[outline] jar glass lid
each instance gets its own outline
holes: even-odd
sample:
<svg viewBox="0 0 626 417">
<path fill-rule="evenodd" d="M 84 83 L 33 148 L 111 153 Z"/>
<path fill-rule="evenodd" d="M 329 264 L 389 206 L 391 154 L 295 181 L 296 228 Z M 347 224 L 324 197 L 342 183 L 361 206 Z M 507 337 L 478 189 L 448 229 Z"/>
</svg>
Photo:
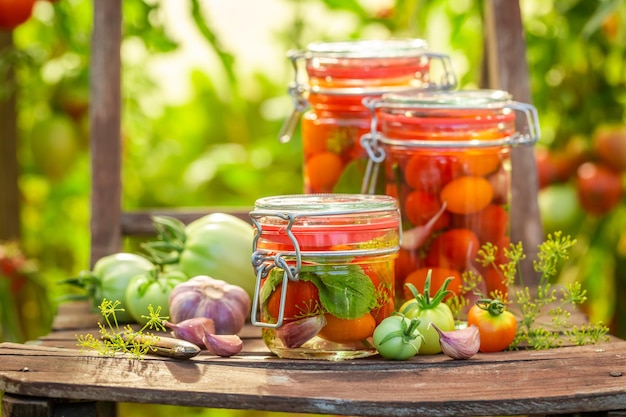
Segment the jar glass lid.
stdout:
<svg viewBox="0 0 626 417">
<path fill-rule="evenodd" d="M 255 203 L 255 211 L 272 212 L 310 216 L 327 216 L 347 214 L 355 214 L 385 211 L 394 211 L 398 209 L 397 200 L 391 196 L 381 195 L 355 194 L 295 194 L 293 195 L 273 196 L 258 199 Z"/>
<path fill-rule="evenodd" d="M 435 91 L 411 90 L 384 94 L 381 99 L 380 106 L 383 107 L 387 104 L 394 106 L 417 108 L 451 108 L 455 109 L 472 108 L 499 108 L 508 104 L 512 99 L 511 94 L 502 90 L 479 89 L 475 90 Z"/>
<path fill-rule="evenodd" d="M 316 42 L 312 43 L 307 46 L 307 53 L 309 57 L 350 58 L 387 58 L 417 56 L 424 54 L 428 48 L 427 42 L 422 39 L 389 39 L 387 40 L 362 40 L 331 42 Z"/>
</svg>

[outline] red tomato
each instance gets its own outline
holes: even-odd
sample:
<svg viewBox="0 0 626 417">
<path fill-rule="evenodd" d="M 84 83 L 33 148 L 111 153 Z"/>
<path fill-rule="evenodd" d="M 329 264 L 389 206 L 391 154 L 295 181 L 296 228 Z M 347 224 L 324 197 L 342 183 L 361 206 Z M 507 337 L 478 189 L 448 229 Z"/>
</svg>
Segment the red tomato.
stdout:
<svg viewBox="0 0 626 417">
<path fill-rule="evenodd" d="M 436 195 L 422 191 L 414 191 L 409 193 L 404 202 L 404 211 L 406 216 L 413 226 L 419 226 L 424 225 L 430 221 L 438 213 L 441 208 L 441 203 Z M 433 226 L 432 231 L 440 230 L 448 226 L 450 218 L 448 213 L 444 212 L 435 222 Z"/>
<path fill-rule="evenodd" d="M 491 204 L 481 211 L 464 216 L 454 216 L 452 223 L 455 227 L 471 229 L 476 235 L 482 245 L 488 242 L 495 243 L 501 240 L 507 233 L 509 229 L 509 216 L 507 211 L 503 206 Z"/>
<path fill-rule="evenodd" d="M 404 175 L 405 182 L 414 189 L 438 193 L 443 186 L 449 182 L 460 173 L 461 167 L 454 157 L 450 155 L 433 152 L 414 153 L 409 160 L 405 168 Z"/>
<path fill-rule="evenodd" d="M 620 171 L 626 170 L 626 126 L 621 125 L 615 126 L 603 126 L 597 129 L 594 134 L 592 144 L 593 150 L 598 157 L 609 166 L 614 169 Z"/>
<path fill-rule="evenodd" d="M 318 289 L 312 282 L 299 280 L 299 281 L 288 282 L 285 300 L 285 305 L 284 320 L 289 321 L 310 316 L 321 308 L 319 297 Z M 270 296 L 267 303 L 267 310 L 269 315 L 274 319 L 278 318 L 281 299 L 282 285 L 281 283 Z"/>
<path fill-rule="evenodd" d="M 503 303 L 499 300 L 481 300 L 471 307 L 468 313 L 467 326 L 474 325 L 479 329 L 480 337 L 480 352 L 498 352 L 507 348 L 513 341 L 516 335 L 517 323 L 515 317 L 511 312 L 507 311 Z"/>
<path fill-rule="evenodd" d="M 366 339 L 372 335 L 376 326 L 376 322 L 373 316 L 368 313 L 356 319 L 341 319 L 328 313 L 325 315 L 327 322 L 326 326 L 317 335 L 323 339 L 339 343 L 359 342 Z"/>
<path fill-rule="evenodd" d="M 412 283 L 420 293 L 423 293 L 427 275 L 429 270 L 432 270 L 430 293 L 435 294 L 440 289 L 447 278 L 452 277 L 453 279 L 446 288 L 459 296 L 463 282 L 460 274 L 458 271 L 444 268 L 421 268 L 408 275 L 404 284 Z M 411 292 L 405 285 L 403 289 L 405 299 L 408 300 L 414 298 Z"/>
<path fill-rule="evenodd" d="M 475 233 L 468 229 L 451 229 L 442 233 L 435 238 L 429 252 L 434 251 L 433 246 L 440 250 L 440 254 L 443 255 L 448 262 L 448 267 L 457 270 L 465 270 L 475 259 L 480 246 L 479 240 Z"/>
<path fill-rule="evenodd" d="M 583 209 L 590 214 L 599 216 L 607 213 L 621 203 L 624 192 L 624 188 L 620 174 L 602 165 L 590 162 L 586 162 L 579 167 L 576 174 L 576 178 L 577 196 Z"/>
<path fill-rule="evenodd" d="M 32 14 L 32 12 L 35 0 L 0 0 L 0 29 L 8 30 L 12 30 L 29 19 Z"/>
</svg>

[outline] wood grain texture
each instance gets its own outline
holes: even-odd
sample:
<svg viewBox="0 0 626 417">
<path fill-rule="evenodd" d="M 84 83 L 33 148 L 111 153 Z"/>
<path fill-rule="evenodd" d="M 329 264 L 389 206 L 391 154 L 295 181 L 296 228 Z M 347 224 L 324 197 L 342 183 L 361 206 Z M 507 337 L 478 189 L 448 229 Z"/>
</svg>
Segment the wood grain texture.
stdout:
<svg viewBox="0 0 626 417">
<path fill-rule="evenodd" d="M 18 240 L 20 236 L 20 194 L 18 186 L 19 169 L 17 152 L 18 136 L 17 122 L 16 95 L 18 84 L 13 66 L 9 65 L 6 72 L 2 74 L 0 90 L 0 241 Z M 12 31 L 0 31 L 0 56 L 13 48 L 13 40 Z"/>
<path fill-rule="evenodd" d="M 244 354 L 233 358 L 218 358 L 205 353 L 186 361 L 152 357 L 137 361 L 122 357 L 106 357 L 73 349 L 0 343 L 0 389 L 13 394 L 64 399 L 96 400 L 104 398 L 117 402 L 137 402 L 223 408 L 348 415 L 411 416 L 415 415 L 432 416 L 509 415 L 584 412 L 626 409 L 626 342 L 621 341 L 584 347 L 571 347 L 539 351 L 526 351 L 480 354 L 467 361 L 453 361 L 442 355 L 422 356 L 401 363 L 374 358 L 337 362 L 279 359 L 266 352 L 249 352 L 249 339 L 245 341 Z"/>
<path fill-rule="evenodd" d="M 90 71 L 91 75 L 90 88 L 90 134 L 91 166 L 91 221 L 90 225 L 91 235 L 91 266 L 99 258 L 118 251 L 121 247 L 122 238 L 119 225 L 121 220 L 121 59 L 120 54 L 121 36 L 121 0 L 94 0 L 94 27 L 92 36 L 93 44 Z"/>
<path fill-rule="evenodd" d="M 517 102 L 532 103 L 529 81 L 525 39 L 519 0 L 485 0 L 486 61 L 487 83 L 486 87 L 508 91 Z M 536 257 L 538 245 L 542 243 L 544 238 L 537 198 L 538 194 L 538 180 L 533 147 L 521 146 L 512 149 L 511 158 L 512 165 L 511 204 L 510 210 L 511 228 L 511 242 L 523 242 L 527 258 L 521 263 L 525 285 L 536 286 L 540 278 L 539 274 L 534 271 L 532 262 Z"/>
</svg>

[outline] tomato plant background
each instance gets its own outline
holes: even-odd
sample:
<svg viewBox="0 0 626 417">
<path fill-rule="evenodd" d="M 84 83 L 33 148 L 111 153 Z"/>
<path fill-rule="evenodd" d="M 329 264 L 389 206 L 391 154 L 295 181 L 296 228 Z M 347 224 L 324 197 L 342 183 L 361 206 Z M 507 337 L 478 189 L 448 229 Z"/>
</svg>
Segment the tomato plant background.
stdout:
<svg viewBox="0 0 626 417">
<path fill-rule="evenodd" d="M 123 1 L 124 14 L 123 73 L 124 208 L 218 205 L 250 205 L 260 196 L 302 191 L 301 144 L 298 131 L 290 143 L 281 145 L 275 138 L 292 105 L 285 89 L 292 78 L 291 67 L 284 53 L 266 58 L 272 67 L 250 68 L 246 56 L 232 52 L 220 27 L 238 21 L 238 16 L 214 16 L 215 2 L 198 0 L 176 1 L 186 6 L 180 22 L 206 45 L 200 52 L 212 56 L 213 69 L 192 68 L 182 78 L 146 71 L 148 64 L 175 54 L 181 47 L 164 21 L 165 0 Z M 36 1 L 33 17 L 13 31 L 14 50 L 0 55 L 0 78 L 10 66 L 16 71 L 15 84 L 0 83 L 0 101 L 13 89 L 17 92 L 19 135 L 21 250 L 38 265 L 37 286 L 44 285 L 51 304 L 69 290 L 54 283 L 88 267 L 89 241 L 88 69 L 93 6 L 90 0 Z M 542 132 L 541 146 L 555 153 L 580 155 L 590 148 L 595 130 L 605 124 L 626 124 L 626 5 L 624 0 L 593 1 L 577 0 L 522 0 L 533 101 L 539 112 Z M 272 6 L 259 20 L 278 12 L 282 20 L 271 28 L 271 40 L 279 51 L 303 47 L 310 41 L 366 37 L 408 36 L 425 38 L 433 50 L 450 54 L 462 87 L 477 87 L 481 75 L 483 2 L 467 0 L 344 0 L 267 0 Z M 541 207 L 547 231 L 562 229 L 580 241 L 560 280 L 580 280 L 589 292 L 588 310 L 592 318 L 612 323 L 615 335 L 626 336 L 626 305 L 616 302 L 626 296 L 626 206 L 622 203 L 603 216 L 588 216 L 578 205 L 570 177 L 565 177 L 542 190 Z M 0 339 L 15 341 L 47 333 L 54 310 L 51 306 L 37 321 L 29 320 L 25 334 L 8 333 L 2 316 Z M 176 92 L 179 82 L 192 87 L 183 101 L 164 101 L 163 85 Z M 14 308 L 16 319 L 24 321 L 24 305 L 35 300 L 34 294 Z M 6 306 L 6 291 L 0 293 L 0 301 Z M 256 36 L 248 37 L 253 50 Z"/>
</svg>

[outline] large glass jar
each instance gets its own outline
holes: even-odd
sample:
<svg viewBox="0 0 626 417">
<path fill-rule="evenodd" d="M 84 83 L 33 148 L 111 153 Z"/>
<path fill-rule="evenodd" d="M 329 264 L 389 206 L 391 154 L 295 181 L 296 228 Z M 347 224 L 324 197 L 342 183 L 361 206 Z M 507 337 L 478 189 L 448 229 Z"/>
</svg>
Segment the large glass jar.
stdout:
<svg viewBox="0 0 626 417">
<path fill-rule="evenodd" d="M 394 311 L 394 260 L 399 249 L 400 217 L 397 201 L 390 196 L 353 194 L 311 194 L 268 197 L 257 200 L 254 210 L 250 214 L 256 230 L 252 263 L 258 275 L 252 311 L 252 324 L 262 327 L 263 339 L 271 351 L 281 357 L 293 358 L 338 360 L 369 356 L 377 353 L 371 340 L 375 326 Z"/>
<path fill-rule="evenodd" d="M 420 39 L 393 39 L 389 40 L 363 40 L 340 42 L 322 42 L 310 44 L 306 51 L 292 51 L 289 55 L 295 67 L 295 80 L 289 89 L 295 103 L 295 111 L 285 124 L 279 136 L 284 141 L 289 140 L 302 113 L 302 132 L 304 193 L 319 193 L 342 192 L 347 193 L 364 192 L 361 187 L 367 161 L 367 156 L 358 139 L 370 129 L 371 115 L 361 102 L 366 97 L 377 97 L 386 92 L 399 91 L 411 88 L 428 89 L 451 89 L 457 84 L 451 71 L 448 56 L 428 52 L 427 43 Z M 307 76 L 306 80 L 302 80 L 302 65 Z M 434 76 L 437 71 L 444 75 Z M 436 61 L 442 65 L 432 65 Z"/>
<path fill-rule="evenodd" d="M 448 289 L 460 294 L 463 272 L 472 271 L 482 276 L 481 288 L 484 294 L 504 296 L 506 290 L 502 271 L 492 265 L 484 266 L 475 262 L 479 249 L 488 242 L 497 247 L 499 256 L 503 256 L 503 249 L 509 247 L 509 230 L 510 178 L 511 172 L 510 153 L 513 146 L 534 144 L 540 137 L 536 111 L 533 106 L 513 101 L 508 92 L 496 90 L 464 90 L 451 92 L 414 92 L 390 94 L 365 102 L 374 114 L 377 129 L 362 139 L 372 148 L 383 154 L 386 176 L 385 193 L 398 199 L 402 213 L 403 237 L 396 267 L 396 287 L 405 289 L 397 295 L 408 299 L 411 295 L 403 284 L 410 282 L 420 289 L 429 270 L 432 270 L 433 284 L 439 285 L 446 277 L 454 277 Z M 502 257 L 496 263 L 505 261 Z"/>
</svg>

